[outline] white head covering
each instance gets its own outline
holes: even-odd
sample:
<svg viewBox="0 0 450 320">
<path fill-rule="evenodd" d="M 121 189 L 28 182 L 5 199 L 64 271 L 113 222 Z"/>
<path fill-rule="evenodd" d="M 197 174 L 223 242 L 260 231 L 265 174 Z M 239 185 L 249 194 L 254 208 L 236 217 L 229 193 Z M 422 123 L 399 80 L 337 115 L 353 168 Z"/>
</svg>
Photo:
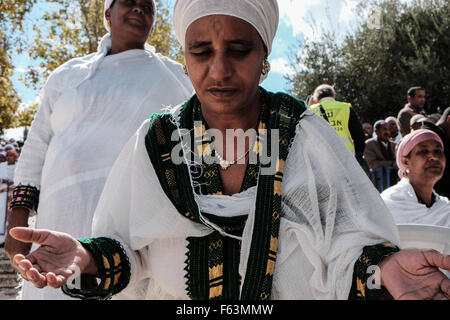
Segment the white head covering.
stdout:
<svg viewBox="0 0 450 320">
<path fill-rule="evenodd" d="M 105 0 L 104 7 L 103 19 L 104 25 L 107 31 L 110 32 L 111 32 L 110 28 L 108 24 L 108 20 L 107 22 L 105 14 L 107 9 L 108 10 L 111 6 L 114 0 Z"/>
<path fill-rule="evenodd" d="M 186 32 L 190 24 L 200 18 L 211 15 L 229 15 L 243 20 L 251 24 L 258 32 L 266 46 L 268 51 L 268 56 L 271 53 L 272 43 L 277 31 L 279 20 L 279 10 L 277 0 L 177 0 L 174 9 L 174 26 L 177 39 L 184 49 L 185 47 L 185 38 Z"/>
<path fill-rule="evenodd" d="M 104 7 L 103 19 L 104 25 L 107 31 L 110 32 L 112 32 L 111 31 L 105 16 L 106 10 L 108 10 L 111 6 L 114 0 L 105 0 Z M 155 3 L 154 0 L 152 0 L 154 10 L 153 11 L 154 15 L 153 16 L 153 24 L 155 23 L 156 9 Z"/>
<path fill-rule="evenodd" d="M 4 151 L 8 151 L 5 149 L 11 149 L 15 150 L 15 148 L 12 144 L 8 144 L 4 146 Z"/>
<path fill-rule="evenodd" d="M 386 124 L 387 123 L 391 121 L 394 121 L 398 127 L 398 123 L 396 118 L 392 116 L 388 117 L 385 119 Z"/>
</svg>

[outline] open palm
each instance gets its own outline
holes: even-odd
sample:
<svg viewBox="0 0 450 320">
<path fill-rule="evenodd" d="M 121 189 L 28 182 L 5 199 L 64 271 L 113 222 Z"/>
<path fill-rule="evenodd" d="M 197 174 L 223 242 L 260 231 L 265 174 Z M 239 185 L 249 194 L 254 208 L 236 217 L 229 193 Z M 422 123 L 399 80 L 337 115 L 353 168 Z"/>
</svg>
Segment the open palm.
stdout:
<svg viewBox="0 0 450 320">
<path fill-rule="evenodd" d="M 382 283 L 396 300 L 428 300 L 432 299 L 439 300 L 443 299 L 448 300 L 450 296 L 450 281 L 445 274 L 441 272 L 438 268 L 450 270 L 450 256 L 441 255 L 439 252 L 430 250 L 429 251 L 419 250 L 403 250 L 387 258 L 382 262 L 381 267 Z"/>
<path fill-rule="evenodd" d="M 74 238 L 68 234 L 45 230 L 37 230 L 26 228 L 13 228 L 10 232 L 11 236 L 20 241 L 28 243 L 35 243 L 40 245 L 40 247 L 26 256 L 20 254 L 14 255 L 14 261 L 17 265 L 19 271 L 24 279 L 33 283 L 36 287 L 42 288 L 48 285 L 57 289 L 67 283 L 68 277 L 80 275 L 82 271 L 86 268 L 90 260 L 88 251 Z"/>
</svg>

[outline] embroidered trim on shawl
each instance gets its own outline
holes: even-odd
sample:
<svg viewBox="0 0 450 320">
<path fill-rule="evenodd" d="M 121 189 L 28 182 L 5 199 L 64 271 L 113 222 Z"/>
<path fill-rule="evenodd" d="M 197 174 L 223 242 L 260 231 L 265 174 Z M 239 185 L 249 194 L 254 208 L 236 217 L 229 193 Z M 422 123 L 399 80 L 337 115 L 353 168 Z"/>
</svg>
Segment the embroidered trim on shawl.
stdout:
<svg viewBox="0 0 450 320">
<path fill-rule="evenodd" d="M 392 298 L 386 288 L 382 287 L 380 289 L 370 288 L 368 281 L 373 274 L 369 271 L 371 266 L 376 266 L 386 257 L 387 257 L 401 250 L 391 243 L 383 243 L 377 245 L 365 247 L 363 253 L 357 261 L 354 268 L 353 281 L 349 297 L 349 300 L 376 300 Z"/>
<path fill-rule="evenodd" d="M 241 280 L 239 272 L 239 267 L 241 244 L 239 240 L 221 236 L 217 231 L 204 238 L 188 238 L 188 250 L 185 270 L 188 281 L 187 291 L 190 297 L 201 297 L 201 299 L 217 299 L 234 300 L 239 299 Z M 220 176 L 220 169 L 217 163 L 209 164 L 205 163 L 199 168 L 191 167 L 191 173 L 198 169 L 203 174 L 192 177 L 196 194 L 223 195 L 223 185 Z M 225 218 L 203 213 L 203 217 L 209 222 L 213 223 L 229 234 L 241 237 L 247 220 L 248 215 L 230 218 Z M 215 151 L 205 133 L 208 128 L 207 124 L 203 120 L 200 104 L 197 100 L 193 108 L 192 118 L 194 122 L 199 122 L 203 123 L 201 132 L 194 136 L 194 140 L 202 141 L 202 148 L 199 152 L 207 156 L 214 156 Z M 251 187 L 256 186 L 259 172 L 259 163 L 254 164 L 248 163 L 241 187 L 241 193 Z M 208 256 L 208 262 L 204 259 L 191 259 L 190 251 L 201 250 L 206 247 L 203 255 Z M 265 114 L 268 110 L 267 106 L 263 103 L 260 114 Z M 258 159 L 255 151 L 251 149 L 250 159 Z M 255 141 L 259 141 L 258 135 Z M 205 295 L 209 290 L 209 296 Z M 202 285 L 196 286 L 197 282 Z"/>
<path fill-rule="evenodd" d="M 279 141 L 280 151 L 276 166 L 276 174 L 259 176 L 253 237 L 249 255 L 249 263 L 247 267 L 246 278 L 242 286 L 241 298 L 247 300 L 270 299 L 278 242 L 278 234 L 280 222 L 282 184 L 284 165 L 289 149 L 290 143 L 295 135 L 295 129 L 300 117 L 306 109 L 304 103 L 284 94 L 271 94 L 261 88 L 261 101 L 269 106 L 270 111 L 267 123 L 263 125 L 267 130 L 262 138 L 266 140 L 269 147 L 271 142 L 271 129 L 279 129 L 280 133 Z M 152 115 L 150 128 L 146 138 L 146 145 L 149 156 L 164 191 L 177 209 L 182 215 L 198 223 L 206 224 L 200 217 L 199 210 L 195 201 L 190 181 L 189 171 L 186 164 L 174 165 L 170 158 L 172 148 L 180 141 L 170 141 L 172 131 L 177 129 L 171 115 Z M 193 299 L 226 299 L 240 291 L 235 281 L 224 282 L 224 275 L 229 273 L 225 269 L 223 253 L 224 237 L 214 230 L 209 236 L 197 239 L 189 238 L 189 242 L 187 260 L 188 264 L 185 269 L 189 274 L 187 282 L 189 296 Z M 196 95 L 183 106 L 180 118 L 180 128 L 192 130 L 193 126 L 192 116 L 194 107 L 198 102 Z M 237 269 L 240 260 L 229 263 Z M 270 158 L 271 150 L 264 150 Z M 257 148 L 259 155 L 263 152 L 262 148 Z M 238 249 L 230 258 L 237 255 Z"/>
</svg>

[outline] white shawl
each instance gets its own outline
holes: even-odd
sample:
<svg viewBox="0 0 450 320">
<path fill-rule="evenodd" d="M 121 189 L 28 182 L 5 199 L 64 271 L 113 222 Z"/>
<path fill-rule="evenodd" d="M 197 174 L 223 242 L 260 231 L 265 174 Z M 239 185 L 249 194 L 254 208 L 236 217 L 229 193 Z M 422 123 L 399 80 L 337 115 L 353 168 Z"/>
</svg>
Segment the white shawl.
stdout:
<svg viewBox="0 0 450 320">
<path fill-rule="evenodd" d="M 354 264 L 362 252 L 363 247 L 387 241 L 399 245 L 398 233 L 393 220 L 375 188 L 335 132 L 323 119 L 308 112 L 300 122 L 286 164 L 283 186 L 282 215 L 279 237 L 279 247 L 273 283 L 272 298 L 277 299 L 347 299 L 351 287 Z M 131 266 L 131 280 L 127 288 L 115 298 L 121 299 L 186 299 L 184 272 L 186 248 L 186 237 L 201 237 L 213 232 L 211 228 L 190 221 L 180 215 L 162 190 L 145 148 L 145 139 L 150 121 L 146 121 L 125 147 L 114 165 L 99 202 L 93 221 L 93 236 L 109 236 L 120 241 L 128 254 Z M 247 211 L 249 216 L 243 235 L 240 272 L 244 282 L 253 227 L 256 192 L 256 187 L 234 196 L 195 196 L 201 211 L 230 216 Z"/>
<path fill-rule="evenodd" d="M 418 199 L 413 187 L 407 178 L 403 178 L 398 184 L 384 191 L 381 196 L 392 214 L 396 223 L 399 224 L 417 224 L 450 227 L 450 201 L 445 197 L 437 196 L 436 201 L 431 208 L 427 208 L 426 205 L 419 203 Z"/>
</svg>

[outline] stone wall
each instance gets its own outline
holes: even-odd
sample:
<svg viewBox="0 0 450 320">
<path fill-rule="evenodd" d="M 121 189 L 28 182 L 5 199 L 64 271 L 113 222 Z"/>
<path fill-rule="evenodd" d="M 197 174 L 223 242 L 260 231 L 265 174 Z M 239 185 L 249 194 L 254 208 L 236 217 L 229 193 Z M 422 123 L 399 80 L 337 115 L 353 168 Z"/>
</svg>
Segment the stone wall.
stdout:
<svg viewBox="0 0 450 320">
<path fill-rule="evenodd" d="M 4 250 L 4 248 L 0 248 L 0 300 L 15 300 L 19 290 L 17 288 L 19 284 L 18 278 L 18 274 L 14 271 L 16 270 L 11 266 L 9 259 Z"/>
</svg>

